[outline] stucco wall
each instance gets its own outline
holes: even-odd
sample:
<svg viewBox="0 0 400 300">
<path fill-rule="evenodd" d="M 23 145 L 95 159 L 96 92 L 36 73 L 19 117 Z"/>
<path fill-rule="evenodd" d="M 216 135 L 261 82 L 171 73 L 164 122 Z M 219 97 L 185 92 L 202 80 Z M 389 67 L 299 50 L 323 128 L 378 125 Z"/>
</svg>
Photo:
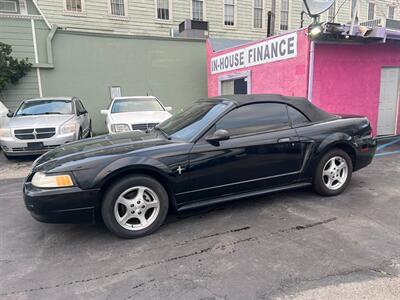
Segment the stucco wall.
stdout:
<svg viewBox="0 0 400 300">
<path fill-rule="evenodd" d="M 313 86 L 313 95 L 312 99 L 313 103 L 328 111 L 336 113 L 357 114 L 368 116 L 376 134 L 380 88 L 380 84 L 381 68 L 393 66 L 400 67 L 400 43 L 395 44 L 389 41 L 384 44 L 356 45 L 347 45 L 317 44 L 315 48 L 315 62 Z M 397 128 L 397 133 L 400 134 L 400 121 Z"/>
<path fill-rule="evenodd" d="M 53 40 L 54 69 L 41 69 L 43 96 L 77 96 L 81 98 L 92 117 L 94 132 L 100 133 L 105 131 L 105 117 L 100 114 L 100 110 L 108 108 L 110 101 L 110 86 L 121 86 L 122 96 L 137 95 L 155 95 L 167 106 L 172 106 L 176 112 L 194 101 L 207 95 L 206 72 L 205 41 L 184 40 L 168 38 L 145 38 L 99 34 L 81 33 L 58 30 Z"/>
<path fill-rule="evenodd" d="M 213 52 L 209 42 L 207 44 L 207 63 L 208 85 L 208 93 L 210 97 L 218 95 L 218 78 L 225 75 L 239 73 L 245 71 L 250 71 L 251 75 L 251 91 L 248 92 L 253 94 L 268 93 L 275 93 L 292 96 L 307 96 L 308 68 L 309 46 L 310 44 L 303 30 L 297 31 L 297 57 L 283 60 L 226 72 L 211 74 L 210 67 L 211 58 L 230 52 L 234 51 L 255 43 L 247 44 L 243 46 L 237 47 L 222 51 L 217 52 Z"/>
</svg>

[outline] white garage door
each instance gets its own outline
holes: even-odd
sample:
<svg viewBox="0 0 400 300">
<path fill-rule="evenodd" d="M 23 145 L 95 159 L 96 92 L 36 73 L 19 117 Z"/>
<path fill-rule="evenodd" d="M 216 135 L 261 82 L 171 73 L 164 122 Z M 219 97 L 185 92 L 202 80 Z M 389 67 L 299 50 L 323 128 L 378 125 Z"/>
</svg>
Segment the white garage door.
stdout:
<svg viewBox="0 0 400 300">
<path fill-rule="evenodd" d="M 381 77 L 379 108 L 378 118 L 377 135 L 392 135 L 396 134 L 398 104 L 400 92 L 400 68 L 382 68 Z"/>
</svg>

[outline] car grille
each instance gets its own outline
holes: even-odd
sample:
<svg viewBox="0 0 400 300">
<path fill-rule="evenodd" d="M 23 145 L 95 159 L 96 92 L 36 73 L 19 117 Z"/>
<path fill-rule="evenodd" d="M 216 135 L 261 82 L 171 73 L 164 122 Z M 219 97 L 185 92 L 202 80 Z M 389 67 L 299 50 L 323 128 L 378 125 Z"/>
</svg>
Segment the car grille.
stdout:
<svg viewBox="0 0 400 300">
<path fill-rule="evenodd" d="M 24 140 L 45 139 L 50 138 L 54 136 L 56 132 L 55 128 L 36 128 L 34 129 L 20 129 L 14 130 L 14 134 L 17 139 Z"/>
<path fill-rule="evenodd" d="M 145 131 L 153 129 L 157 124 L 158 126 L 158 123 L 146 123 L 144 124 L 132 124 L 132 130 L 138 130 Z"/>
</svg>

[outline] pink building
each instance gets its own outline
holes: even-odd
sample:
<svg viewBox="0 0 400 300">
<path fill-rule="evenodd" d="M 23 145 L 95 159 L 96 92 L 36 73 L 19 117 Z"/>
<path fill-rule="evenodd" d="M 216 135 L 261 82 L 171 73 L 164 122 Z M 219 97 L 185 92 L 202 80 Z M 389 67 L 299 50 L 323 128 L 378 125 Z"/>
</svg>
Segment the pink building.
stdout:
<svg viewBox="0 0 400 300">
<path fill-rule="evenodd" d="M 365 115 L 369 117 L 375 134 L 380 135 L 391 135 L 400 134 L 400 109 L 399 105 L 400 89 L 400 33 L 380 28 L 367 38 L 354 35 L 347 38 L 329 35 L 313 42 L 309 40 L 304 29 L 282 35 L 251 42 L 209 39 L 207 44 L 208 91 L 209 97 L 227 94 L 242 94 L 277 93 L 285 95 L 306 97 L 315 104 L 327 111 L 334 113 Z"/>
</svg>

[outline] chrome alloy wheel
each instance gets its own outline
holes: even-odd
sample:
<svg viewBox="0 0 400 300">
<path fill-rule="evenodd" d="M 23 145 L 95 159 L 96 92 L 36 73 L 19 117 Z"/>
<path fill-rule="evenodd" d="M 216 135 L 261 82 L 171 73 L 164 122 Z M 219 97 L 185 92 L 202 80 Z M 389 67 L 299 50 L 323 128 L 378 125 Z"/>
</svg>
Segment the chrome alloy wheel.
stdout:
<svg viewBox="0 0 400 300">
<path fill-rule="evenodd" d="M 133 231 L 145 229 L 153 223 L 157 217 L 160 211 L 160 203 L 157 194 L 150 188 L 142 186 L 136 186 L 126 190 L 120 194 L 115 203 L 114 208 L 114 215 L 117 222 L 125 229 Z"/>
<path fill-rule="evenodd" d="M 328 189 L 332 190 L 336 190 L 341 188 L 345 183 L 347 179 L 349 170 L 348 169 L 348 165 L 346 161 L 343 157 L 339 156 L 334 156 L 327 161 L 323 169 L 322 175 L 322 179 L 324 184 Z"/>
</svg>

